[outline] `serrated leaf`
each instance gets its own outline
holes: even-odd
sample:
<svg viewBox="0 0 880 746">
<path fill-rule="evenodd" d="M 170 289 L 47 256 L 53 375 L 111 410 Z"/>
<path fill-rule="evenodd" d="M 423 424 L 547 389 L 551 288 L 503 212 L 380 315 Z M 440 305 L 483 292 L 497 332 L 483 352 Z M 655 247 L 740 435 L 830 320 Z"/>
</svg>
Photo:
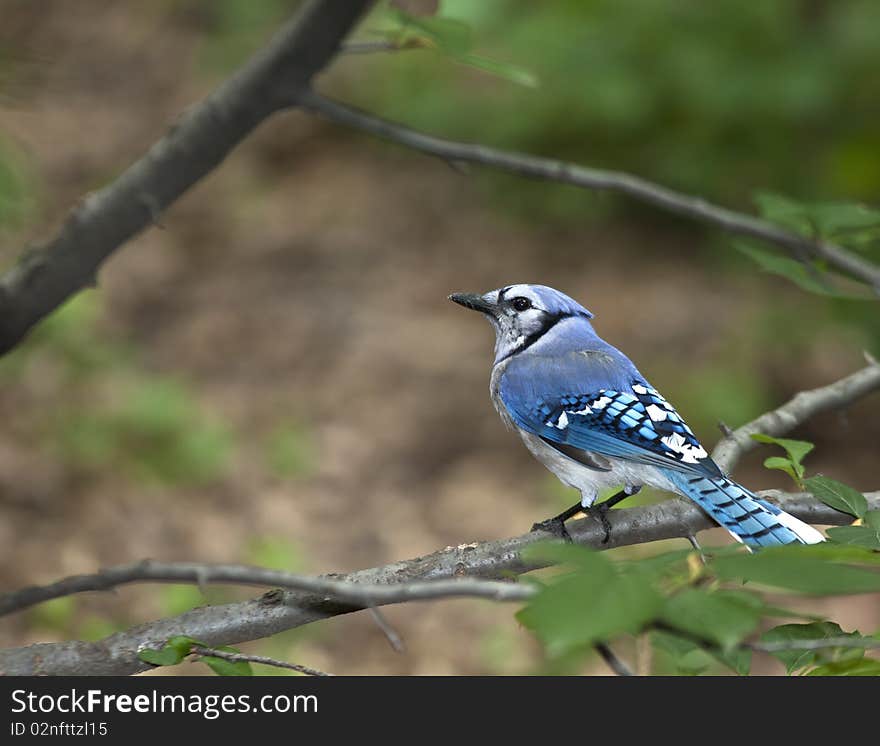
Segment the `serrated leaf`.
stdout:
<svg viewBox="0 0 880 746">
<path fill-rule="evenodd" d="M 543 587 L 529 603 L 517 613 L 517 618 L 541 640 L 551 657 L 562 656 L 600 641 L 611 639 L 623 633 L 635 633 L 656 614 L 662 600 L 659 594 L 652 586 L 648 574 L 632 570 L 624 571 L 598 552 L 575 555 L 577 570 Z M 566 547 L 556 547 L 565 551 Z"/>
<path fill-rule="evenodd" d="M 730 668 L 741 676 L 747 676 L 750 672 L 752 657 L 752 651 L 747 648 L 741 648 L 737 647 L 730 650 L 716 650 L 712 651 L 712 655 L 723 664 Z"/>
<path fill-rule="evenodd" d="M 837 543 L 847 545 L 862 547 L 873 550 L 880 550 L 880 528 L 876 528 L 871 526 L 845 526 L 841 527 L 833 527 L 826 530 L 828 537 Z"/>
<path fill-rule="evenodd" d="M 800 551 L 813 548 L 790 545 L 785 547 L 768 547 L 753 555 L 736 555 L 714 558 L 709 567 L 723 580 L 745 580 L 813 595 L 853 594 L 880 591 L 880 573 L 866 569 L 832 561 L 818 552 Z"/>
<path fill-rule="evenodd" d="M 665 652 L 670 658 L 672 664 L 678 674 L 687 675 L 698 675 L 706 670 L 711 662 L 711 658 L 708 652 L 692 641 L 671 632 L 655 630 L 651 634 L 652 643 L 656 649 Z"/>
<path fill-rule="evenodd" d="M 824 476 L 816 476 L 805 480 L 805 486 L 810 492 L 824 503 L 837 510 L 860 518 L 864 516 L 868 508 L 867 501 L 863 494 L 851 487 L 845 484 Z"/>
<path fill-rule="evenodd" d="M 760 608 L 743 602 L 741 598 L 724 591 L 710 591 L 700 588 L 689 588 L 669 598 L 663 606 L 661 617 L 666 623 L 684 632 L 717 643 L 724 650 L 730 650 L 757 627 L 761 617 Z"/>
<path fill-rule="evenodd" d="M 807 675 L 812 676 L 880 676 L 880 661 L 872 659 L 863 658 L 855 660 L 835 662 L 824 664 L 810 671 Z"/>
<path fill-rule="evenodd" d="M 862 637 L 857 632 L 848 633 L 843 631 L 837 623 L 823 621 L 810 624 L 784 624 L 767 631 L 760 638 L 761 642 L 775 644 L 849 637 Z M 855 658 L 864 656 L 864 650 L 857 649 L 830 648 L 819 650 L 790 650 L 768 651 L 768 653 L 782 662 L 786 667 L 786 672 L 790 674 L 796 670 L 813 664 L 818 660 L 829 655 L 833 655 L 838 651 L 855 651 Z"/>
</svg>

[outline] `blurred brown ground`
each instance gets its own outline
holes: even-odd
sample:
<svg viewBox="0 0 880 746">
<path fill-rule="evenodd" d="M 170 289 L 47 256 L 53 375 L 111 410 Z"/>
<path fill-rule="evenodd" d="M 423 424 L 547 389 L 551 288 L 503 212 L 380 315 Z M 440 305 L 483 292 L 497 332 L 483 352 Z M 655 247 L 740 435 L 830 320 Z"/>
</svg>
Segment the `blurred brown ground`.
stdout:
<svg viewBox="0 0 880 746">
<path fill-rule="evenodd" d="M 337 130 L 298 113 L 277 117 L 235 151 L 224 165 L 162 216 L 162 226 L 140 236 L 110 261 L 101 275 L 102 332 L 137 345 L 144 369 L 183 377 L 196 389 L 200 405 L 240 435 L 229 477 L 207 487 L 165 489 L 138 484 L 112 471 L 76 479 L 32 444 L 17 440 L 15 423 L 26 420 L 52 382 L 52 371 L 41 371 L 0 392 L 0 548 L 0 583 L 7 589 L 146 557 L 166 560 L 245 561 L 255 536 L 291 543 L 309 572 L 344 571 L 422 554 L 449 545 L 516 534 L 558 509 L 565 499 L 512 434 L 505 432 L 487 398 L 492 333 L 484 322 L 445 301 L 448 293 L 526 281 L 559 286 L 593 310 L 598 331 L 630 354 L 660 389 L 672 387 L 670 359 L 689 366 L 711 357 L 749 324 L 754 302 L 766 293 L 796 293 L 765 277 L 712 274 L 698 260 L 707 247 L 699 231 L 676 233 L 623 223 L 567 232 L 524 225 L 493 210 L 469 179 L 444 164 Z M 8 264 L 27 240 L 47 236 L 81 195 L 108 180 L 140 155 L 188 104 L 206 94 L 211 85 L 191 70 L 199 36 L 198 19 L 169 18 L 135 3 L 45 3 L 39 15 L 13 2 L 3 19 L 25 53 L 22 72 L 4 96 L 0 128 L 25 150 L 39 177 L 40 211 L 26 232 L 3 240 L 2 259 Z M 243 646 L 342 674 L 440 674 L 527 673 L 540 663 L 540 650 L 505 607 L 463 600 L 388 609 L 387 616 L 406 641 L 407 653 L 397 656 L 366 614 L 330 620 L 311 632 Z M 830 417 L 800 433 L 819 444 L 810 466 L 874 488 L 876 444 L 849 419 Z M 308 476 L 284 481 L 261 468 L 254 442 L 288 414 L 307 425 L 315 456 Z M 816 353 L 783 369 L 754 370 L 754 376 L 772 376 L 780 402 L 801 388 L 823 384 L 860 366 L 859 352 L 833 340 L 817 340 Z M 129 624 L 166 614 L 151 586 L 81 599 L 76 612 Z M 65 637 L 25 614 L 0 621 L 0 645 L 9 646 Z M 877 626 L 875 598 L 834 610 L 844 628 Z M 754 456 L 736 474 L 754 487 L 786 486 Z M 331 77 L 345 78 L 347 61 L 340 61 Z M 679 397 L 675 404 L 687 415 L 688 401 Z"/>
</svg>

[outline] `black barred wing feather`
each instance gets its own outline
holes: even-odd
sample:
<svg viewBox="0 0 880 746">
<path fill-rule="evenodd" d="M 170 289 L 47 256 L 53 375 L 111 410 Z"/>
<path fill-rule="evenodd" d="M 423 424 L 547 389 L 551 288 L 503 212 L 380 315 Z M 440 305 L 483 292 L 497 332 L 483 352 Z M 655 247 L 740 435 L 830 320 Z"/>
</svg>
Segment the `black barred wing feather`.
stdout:
<svg viewBox="0 0 880 746">
<path fill-rule="evenodd" d="M 528 407 L 517 406 L 516 401 L 508 401 L 502 388 L 502 397 L 517 424 L 547 439 L 605 455 L 714 476 L 721 476 L 721 472 L 686 424 L 671 405 L 654 389 L 642 380 L 634 380 L 623 390 L 603 388 L 590 392 L 537 396 Z"/>
</svg>

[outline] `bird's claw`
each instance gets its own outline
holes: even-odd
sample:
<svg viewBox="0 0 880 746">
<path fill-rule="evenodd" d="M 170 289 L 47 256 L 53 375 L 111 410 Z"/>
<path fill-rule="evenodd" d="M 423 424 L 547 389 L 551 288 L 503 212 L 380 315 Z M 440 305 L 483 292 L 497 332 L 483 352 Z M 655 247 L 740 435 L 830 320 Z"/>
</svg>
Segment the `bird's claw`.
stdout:
<svg viewBox="0 0 880 746">
<path fill-rule="evenodd" d="M 567 529 L 564 522 L 558 518 L 552 518 L 540 522 L 534 523 L 531 530 L 534 532 L 540 531 L 550 533 L 556 538 L 561 539 L 567 543 L 574 543 Z"/>
</svg>

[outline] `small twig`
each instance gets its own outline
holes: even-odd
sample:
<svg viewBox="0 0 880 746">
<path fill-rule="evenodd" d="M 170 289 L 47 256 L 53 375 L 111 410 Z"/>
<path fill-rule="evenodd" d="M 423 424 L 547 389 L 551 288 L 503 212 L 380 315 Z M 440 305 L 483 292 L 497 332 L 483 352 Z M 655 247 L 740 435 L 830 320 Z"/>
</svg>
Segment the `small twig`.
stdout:
<svg viewBox="0 0 880 746">
<path fill-rule="evenodd" d="M 365 54 L 381 52 L 393 52 L 416 48 L 415 46 L 409 45 L 401 45 L 391 41 L 387 40 L 366 41 L 362 40 L 353 40 L 342 43 L 340 50 L 342 54 Z"/>
<path fill-rule="evenodd" d="M 720 431 L 724 437 L 729 437 L 733 434 L 733 430 L 724 422 L 719 420 L 718 427 Z"/>
<path fill-rule="evenodd" d="M 596 650 L 613 672 L 619 676 L 633 676 L 634 674 L 627 664 L 622 661 L 611 649 L 606 643 L 598 643 L 594 645 Z"/>
<path fill-rule="evenodd" d="M 293 670 L 311 676 L 333 676 L 335 675 L 302 665 L 274 659 L 264 656 L 230 652 L 202 646 L 193 646 L 190 654 L 201 656 L 208 656 L 218 658 L 232 662 L 246 662 Z"/>
<path fill-rule="evenodd" d="M 401 654 L 405 652 L 405 647 L 402 639 L 378 608 L 371 606 L 368 609 L 373 620 L 385 636 L 393 650 L 397 653 Z"/>
</svg>

